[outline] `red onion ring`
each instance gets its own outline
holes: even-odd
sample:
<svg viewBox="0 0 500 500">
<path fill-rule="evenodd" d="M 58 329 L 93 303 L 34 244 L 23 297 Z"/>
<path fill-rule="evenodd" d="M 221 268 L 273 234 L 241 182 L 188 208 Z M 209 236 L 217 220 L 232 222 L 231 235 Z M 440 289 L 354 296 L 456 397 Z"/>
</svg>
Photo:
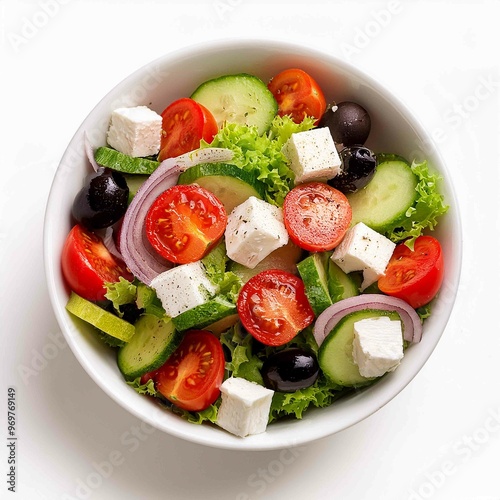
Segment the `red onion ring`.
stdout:
<svg viewBox="0 0 500 500">
<path fill-rule="evenodd" d="M 374 309 L 388 311 L 394 311 L 399 314 L 403 323 L 403 331 L 404 339 L 409 342 L 416 343 L 420 341 L 422 336 L 422 323 L 419 316 L 411 306 L 401 299 L 379 294 L 361 294 L 361 295 L 341 300 L 324 310 L 317 318 L 314 329 L 314 336 L 319 346 L 326 337 L 343 317 L 348 314 L 354 312 L 367 309 Z"/>
<path fill-rule="evenodd" d="M 120 251 L 128 268 L 139 280 L 148 285 L 159 274 L 171 268 L 173 264 L 165 259 L 156 252 L 148 240 L 144 229 L 147 212 L 157 197 L 164 191 L 177 183 L 179 174 L 184 170 L 200 163 L 209 163 L 221 161 L 228 161 L 233 158 L 233 153 L 230 149 L 216 148 L 207 148 L 193 151 L 175 158 L 169 158 L 163 161 L 148 179 L 141 185 L 129 206 L 124 216 L 120 236 Z"/>
</svg>

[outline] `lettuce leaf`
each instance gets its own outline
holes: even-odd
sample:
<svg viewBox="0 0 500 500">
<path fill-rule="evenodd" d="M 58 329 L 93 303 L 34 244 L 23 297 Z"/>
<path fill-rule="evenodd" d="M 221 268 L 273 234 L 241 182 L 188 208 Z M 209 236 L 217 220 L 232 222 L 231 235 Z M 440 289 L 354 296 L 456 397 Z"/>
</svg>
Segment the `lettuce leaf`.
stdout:
<svg viewBox="0 0 500 500">
<path fill-rule="evenodd" d="M 250 381 L 263 385 L 263 380 L 260 371 L 264 361 L 257 355 L 253 353 L 253 337 L 249 334 L 243 334 L 238 324 L 221 335 L 220 340 L 223 345 L 230 351 L 230 361 L 226 362 L 226 373 L 228 377 L 232 376 L 245 378 Z"/>
<path fill-rule="evenodd" d="M 444 201 L 444 196 L 438 191 L 438 184 L 441 178 L 437 173 L 431 172 L 426 161 L 420 163 L 414 162 L 411 166 L 412 170 L 418 178 L 418 183 L 416 189 L 418 196 L 413 206 L 409 208 L 403 221 L 399 221 L 395 226 L 386 232 L 386 236 L 394 242 L 398 243 L 404 240 L 406 245 L 412 249 L 415 239 L 422 234 L 425 229 L 433 230 L 438 222 L 438 218 L 446 213 L 449 207 Z"/>
<path fill-rule="evenodd" d="M 144 394 L 156 397 L 158 394 L 155 388 L 153 379 L 148 380 L 145 384 L 141 384 L 141 377 L 138 377 L 132 381 L 125 381 L 130 386 L 137 392 L 140 394 Z"/>
<path fill-rule="evenodd" d="M 110 283 L 105 284 L 107 291 L 105 295 L 106 298 L 111 301 L 114 308 L 119 316 L 122 317 L 124 313 L 120 310 L 120 306 L 127 304 L 134 303 L 137 295 L 137 286 L 131 282 L 122 277 L 120 277 L 118 282 Z"/>
<path fill-rule="evenodd" d="M 231 162 L 242 169 L 253 173 L 266 186 L 266 201 L 278 206 L 282 206 L 285 197 L 293 183 L 294 175 L 281 151 L 283 145 L 293 133 L 311 129 L 314 124 L 313 118 L 305 118 L 301 124 L 295 124 L 288 116 L 280 117 L 276 116 L 267 134 L 260 136 L 256 127 L 230 123 L 224 126 L 216 135 L 211 143 L 202 143 L 202 147 L 218 147 L 231 149 L 235 154 Z"/>
<path fill-rule="evenodd" d="M 202 424 L 203 422 L 207 422 L 216 423 L 217 419 L 218 410 L 221 401 L 220 398 L 215 402 L 204 410 L 196 412 L 190 412 L 179 408 L 175 406 L 172 407 L 172 411 L 186 419 L 191 423 L 198 424 Z"/>
<path fill-rule="evenodd" d="M 337 399 L 345 393 L 348 389 L 340 389 L 334 388 L 328 383 L 324 377 L 319 377 L 313 385 L 307 388 L 290 393 L 283 393 L 275 392 L 271 405 L 269 423 L 285 416 L 292 416 L 297 419 L 301 419 L 304 413 L 311 405 L 315 407 L 325 407 L 329 406 Z"/>
<path fill-rule="evenodd" d="M 215 284 L 219 286 L 219 294 L 225 298 L 230 302 L 235 304 L 242 285 L 241 279 L 234 273 L 230 271 L 226 271 L 226 267 L 228 260 L 224 240 L 222 240 L 216 247 L 209 252 L 202 260 L 204 266 L 208 277 Z"/>
</svg>

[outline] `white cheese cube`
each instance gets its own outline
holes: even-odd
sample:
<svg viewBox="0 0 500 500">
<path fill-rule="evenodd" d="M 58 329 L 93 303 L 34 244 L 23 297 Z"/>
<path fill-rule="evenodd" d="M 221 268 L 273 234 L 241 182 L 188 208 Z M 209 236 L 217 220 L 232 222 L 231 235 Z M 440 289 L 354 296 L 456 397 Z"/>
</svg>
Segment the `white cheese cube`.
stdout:
<svg viewBox="0 0 500 500">
<path fill-rule="evenodd" d="M 220 386 L 222 399 L 217 418 L 217 424 L 224 429 L 231 433 L 241 437 L 265 432 L 269 417 L 270 408 L 274 391 L 242 378 L 230 377 Z"/>
<path fill-rule="evenodd" d="M 335 249 L 331 257 L 334 262 L 346 273 L 357 271 L 363 271 L 363 282 L 360 289 L 363 290 L 378 280 L 384 273 L 396 245 L 386 237 L 368 227 L 364 223 L 360 222 L 348 230 L 340 244 Z"/>
<path fill-rule="evenodd" d="M 197 262 L 180 265 L 164 272 L 155 277 L 151 282 L 151 286 L 156 292 L 168 316 L 173 318 L 186 311 L 207 302 L 217 293 L 218 289 L 208 278 L 204 267 L 202 263 L 198 261 Z"/>
<path fill-rule="evenodd" d="M 340 173 L 341 167 L 341 161 L 330 132 L 327 127 L 322 127 L 303 132 L 293 133 L 282 149 L 282 152 L 289 161 L 290 167 L 295 172 L 295 183 L 298 184 L 315 180 L 326 180 L 331 179 Z"/>
<path fill-rule="evenodd" d="M 283 221 L 283 214 L 282 209 L 255 197 L 251 196 L 243 203 L 235 207 L 228 217 L 225 235 L 226 251 L 230 259 L 249 268 L 253 268 L 274 250 L 288 243 L 288 234 Z"/>
<path fill-rule="evenodd" d="M 162 130 L 162 117 L 152 110 L 145 106 L 138 106 L 127 108 L 119 108 L 112 112 L 111 117 L 110 125 L 107 136 L 107 142 L 113 148 L 127 155 L 134 157 L 142 157 L 159 154 Z"/>
<path fill-rule="evenodd" d="M 354 323 L 353 360 L 358 366 L 361 375 L 368 378 L 381 376 L 387 372 L 395 370 L 403 357 L 403 340 L 401 322 L 392 320 L 385 316 L 366 319 Z"/>
</svg>

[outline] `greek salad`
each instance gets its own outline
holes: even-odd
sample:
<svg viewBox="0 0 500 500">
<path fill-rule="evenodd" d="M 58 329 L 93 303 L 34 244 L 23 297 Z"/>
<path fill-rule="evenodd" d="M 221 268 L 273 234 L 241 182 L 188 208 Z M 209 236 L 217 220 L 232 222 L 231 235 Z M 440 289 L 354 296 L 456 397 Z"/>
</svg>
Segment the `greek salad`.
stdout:
<svg viewBox="0 0 500 500">
<path fill-rule="evenodd" d="M 145 105 L 116 109 L 111 113 L 106 145 L 94 148 L 85 140 L 90 172 L 72 206 L 73 225 L 62 250 L 62 272 L 71 291 L 66 310 L 94 326 L 96 334 L 116 353 L 117 365 L 128 385 L 194 423 L 210 422 L 240 437 L 264 432 L 268 424 L 283 417 L 300 419 L 309 407 L 327 407 L 349 392 L 372 384 L 404 362 L 405 350 L 422 339 L 423 323 L 442 284 L 444 268 L 441 244 L 430 233 L 448 208 L 438 189 L 438 177 L 425 162 L 413 163 L 393 152 L 372 151 L 368 146 L 371 127 L 370 113 L 359 101 L 328 102 L 313 75 L 292 67 L 276 74 L 268 83 L 251 74 L 228 74 L 201 83 L 190 95 L 168 103 L 160 114 Z"/>
</svg>

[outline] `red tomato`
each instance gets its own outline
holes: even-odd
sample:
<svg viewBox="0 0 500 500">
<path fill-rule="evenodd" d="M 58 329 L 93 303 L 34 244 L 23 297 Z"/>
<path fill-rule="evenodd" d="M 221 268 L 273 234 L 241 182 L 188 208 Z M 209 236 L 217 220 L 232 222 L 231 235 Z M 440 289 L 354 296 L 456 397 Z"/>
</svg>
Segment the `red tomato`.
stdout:
<svg viewBox="0 0 500 500">
<path fill-rule="evenodd" d="M 246 330 L 257 340 L 266 345 L 275 346 L 283 345 L 291 340 L 302 330 L 312 323 L 314 319 L 314 314 L 306 296 L 304 285 L 301 279 L 288 272 L 274 269 L 264 271 L 251 278 L 242 288 L 238 297 L 237 307 L 241 322 Z"/>
<path fill-rule="evenodd" d="M 290 191 L 285 198 L 283 207 L 284 223 L 291 239 L 296 245 L 306 250 L 316 252 L 332 250 L 340 243 L 350 225 L 352 217 L 352 212 L 349 202 L 344 194 L 331 186 L 320 182 L 312 182 L 296 186 Z"/>
<path fill-rule="evenodd" d="M 289 115 L 295 123 L 301 123 L 306 116 L 315 117 L 317 123 L 324 113 L 326 109 L 326 101 L 323 92 L 315 80 L 303 70 L 293 68 L 285 70 L 278 74 L 269 82 L 268 87 L 274 96 L 278 103 L 278 113 L 280 116 Z"/>
<path fill-rule="evenodd" d="M 414 250 L 409 249 L 404 243 L 397 245 L 388 265 L 384 276 L 379 279 L 378 286 L 383 293 L 402 299 L 415 308 L 425 305 L 436 295 L 443 281 L 444 267 L 441 245 L 436 239 L 430 236 L 420 236 L 415 241 Z"/>
<path fill-rule="evenodd" d="M 199 186 L 193 185 L 176 185 L 166 190 L 154 201 L 147 214 L 145 226 L 147 238 L 158 253 L 171 262 L 183 264 L 197 261 L 206 255 L 223 234 L 227 223 L 227 215 L 223 205 L 213 193 Z"/>
<path fill-rule="evenodd" d="M 157 372 L 154 377 L 157 390 L 166 398 L 177 406 L 188 411 L 200 411 L 205 409 L 218 398 L 224 375 L 225 363 L 223 348 L 218 338 L 208 331 L 198 330 L 193 330 L 186 333 L 180 345 Z"/>
<path fill-rule="evenodd" d="M 175 157 L 198 148 L 202 139 L 209 143 L 212 142 L 214 136 L 218 130 L 217 122 L 211 112 L 202 105 L 191 99 L 187 98 L 181 98 L 170 104 L 162 113 L 162 134 L 160 150 L 158 160 L 161 161 L 170 157 Z"/>
<path fill-rule="evenodd" d="M 62 269 L 65 279 L 72 290 L 82 297 L 92 301 L 105 300 L 106 289 L 103 285 L 107 282 L 118 282 L 121 275 L 128 280 L 133 280 L 133 276 L 128 270 L 123 262 L 111 254 L 105 246 L 102 239 L 77 223 L 71 230 L 66 240 L 62 253 Z"/>
</svg>

